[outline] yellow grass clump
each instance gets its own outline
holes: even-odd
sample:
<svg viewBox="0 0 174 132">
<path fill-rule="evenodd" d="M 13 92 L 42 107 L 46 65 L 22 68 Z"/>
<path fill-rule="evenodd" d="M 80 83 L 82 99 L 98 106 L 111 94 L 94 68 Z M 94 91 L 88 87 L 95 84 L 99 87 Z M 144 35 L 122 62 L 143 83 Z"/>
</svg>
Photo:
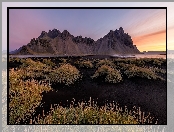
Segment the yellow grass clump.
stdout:
<svg viewBox="0 0 174 132">
<path fill-rule="evenodd" d="M 96 64 L 96 68 L 103 66 L 101 65 L 106 65 L 111 67 L 114 68 L 115 66 L 115 65 L 111 60 L 105 59 L 101 59 L 103 60 L 98 60 L 100 61 Z"/>
<path fill-rule="evenodd" d="M 105 77 L 105 82 L 113 83 L 117 83 L 121 81 L 122 81 L 122 77 L 120 71 L 119 71 L 116 69 L 109 67 L 111 66 L 105 65 L 101 65 L 103 66 L 99 67 L 92 77 L 93 78 L 103 77 L 101 76 Z"/>
<path fill-rule="evenodd" d="M 76 62 L 74 63 L 78 65 L 78 67 L 83 68 L 93 68 L 93 65 L 91 61 L 89 60 L 79 60 Z"/>
<path fill-rule="evenodd" d="M 154 72 L 150 69 L 141 67 L 133 66 L 131 67 L 129 67 L 128 70 L 127 70 L 124 72 L 127 76 L 129 78 L 135 77 L 139 77 L 143 78 L 152 79 L 157 80 L 155 79 L 165 80 L 159 76 L 156 75 L 155 72 Z"/>
<path fill-rule="evenodd" d="M 71 65 L 71 64 L 68 63 L 66 64 L 67 63 L 63 64 L 58 68 L 54 70 L 54 71 L 49 74 L 49 77 L 52 82 L 60 83 L 63 84 L 68 85 L 72 84 L 76 81 L 81 78 L 80 72 L 76 67 Z"/>
<path fill-rule="evenodd" d="M 39 106 L 41 102 L 42 98 L 41 93 L 45 91 L 50 91 L 51 89 L 51 87 L 50 87 L 46 84 L 41 83 L 41 85 L 38 81 L 32 80 L 24 81 L 22 80 L 22 76 L 23 76 L 20 71 L 16 71 L 13 69 L 11 69 L 9 73 L 9 101 L 10 99 L 9 106 L 9 124 L 17 124 L 21 121 L 19 120 L 25 120 L 26 118 L 31 116 L 35 110 L 35 108 Z"/>
</svg>

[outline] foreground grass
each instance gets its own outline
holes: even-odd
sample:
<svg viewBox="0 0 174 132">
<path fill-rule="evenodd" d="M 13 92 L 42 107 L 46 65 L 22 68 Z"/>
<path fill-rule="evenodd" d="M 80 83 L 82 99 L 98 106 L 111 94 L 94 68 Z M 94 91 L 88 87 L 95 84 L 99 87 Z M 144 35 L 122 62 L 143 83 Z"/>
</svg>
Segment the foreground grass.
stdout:
<svg viewBox="0 0 174 132">
<path fill-rule="evenodd" d="M 141 112 L 139 107 L 137 110 L 135 106 L 134 109 L 135 110 L 130 111 L 129 112 L 126 106 L 124 110 L 115 103 L 111 103 L 101 107 L 99 107 L 95 104 L 97 103 L 92 102 L 90 97 L 90 99 L 88 103 L 83 102 L 79 103 L 78 104 L 75 108 L 72 104 L 70 107 L 63 108 L 65 107 L 59 106 L 59 105 L 54 108 L 52 108 L 48 115 L 43 117 L 38 116 L 35 120 L 30 120 L 30 124 L 77 124 L 139 124 L 152 123 L 153 119 L 150 115 L 146 116 L 145 118 L 144 113 L 145 112 Z"/>
<path fill-rule="evenodd" d="M 18 124 L 21 120 L 25 120 L 27 118 L 31 117 L 33 113 L 35 110 L 35 108 L 39 106 L 41 102 L 42 98 L 41 93 L 45 91 L 49 91 L 52 89 L 47 85 L 41 84 L 37 81 L 33 80 L 24 81 L 21 79 L 22 77 L 20 73 L 20 71 L 16 71 L 13 69 L 10 70 L 9 84 L 10 82 L 9 93 L 9 101 L 10 99 L 9 106 L 9 124 Z"/>
<path fill-rule="evenodd" d="M 8 72 L 10 72 L 9 83 L 10 83 L 9 94 L 9 110 L 10 124 L 19 124 L 21 120 L 26 120 L 26 118 L 31 118 L 31 117 L 35 110 L 40 104 L 42 99 L 41 93 L 45 91 L 50 91 L 52 88 L 47 84 L 43 84 L 36 79 L 46 79 L 47 77 L 52 78 L 52 82 L 61 83 L 65 85 L 69 85 L 73 84 L 82 77 L 79 71 L 74 65 L 66 62 L 68 60 L 62 59 L 60 64 L 56 64 L 50 61 L 45 59 L 40 62 L 39 60 L 35 61 L 31 59 L 20 59 L 16 58 L 14 59 L 10 59 L 10 62 L 21 62 L 19 69 L 12 69 Z M 87 106 L 85 102 L 80 102 L 77 107 L 70 106 L 65 108 L 60 106 L 58 106 L 50 111 L 49 115 L 42 117 L 35 117 L 38 119 L 30 122 L 30 123 L 41 124 L 139 124 L 152 123 L 152 118 L 148 116 L 146 118 L 140 110 L 132 112 L 125 109 L 124 111 L 120 108 L 113 104 L 102 106 L 104 107 L 99 107 L 95 104 L 90 103 Z M 89 60 L 81 61 L 77 61 L 76 66 L 83 68 L 95 68 L 96 71 L 92 77 L 93 79 L 103 77 L 105 82 L 114 83 L 118 83 L 125 80 L 123 80 L 122 76 L 125 75 L 129 78 L 138 77 L 156 80 L 156 79 L 165 80 L 156 74 L 157 73 L 167 74 L 166 73 L 165 69 L 160 69 L 161 66 L 165 64 L 165 60 L 159 59 L 154 60 L 150 59 L 130 60 L 121 59 L 115 60 L 109 60 L 106 59 L 102 60 L 94 60 L 93 62 Z M 36 80 L 31 80 L 34 78 Z"/>
</svg>

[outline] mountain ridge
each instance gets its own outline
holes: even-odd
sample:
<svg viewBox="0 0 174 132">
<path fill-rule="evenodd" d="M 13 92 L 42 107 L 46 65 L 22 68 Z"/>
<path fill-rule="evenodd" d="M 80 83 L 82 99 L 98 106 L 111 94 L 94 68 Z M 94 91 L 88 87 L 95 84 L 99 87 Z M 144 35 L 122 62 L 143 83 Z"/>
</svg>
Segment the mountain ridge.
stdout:
<svg viewBox="0 0 174 132">
<path fill-rule="evenodd" d="M 129 33 L 124 33 L 124 31 L 122 27 L 120 27 L 118 31 L 117 29 L 114 31 L 112 30 L 102 38 L 99 39 L 95 41 L 91 38 L 87 37 L 77 36 L 75 37 L 68 32 L 68 30 L 64 30 L 62 33 L 58 30 L 57 29 L 49 30 L 48 32 L 42 31 L 39 37 L 31 39 L 29 43 L 26 45 L 24 45 L 17 50 L 11 52 L 12 54 L 21 55 L 30 55 L 45 54 L 66 55 L 83 55 L 87 54 L 100 55 L 124 54 L 136 54 L 141 52 L 137 49 L 136 45 L 133 45 L 133 42 L 130 35 L 127 34 Z"/>
</svg>

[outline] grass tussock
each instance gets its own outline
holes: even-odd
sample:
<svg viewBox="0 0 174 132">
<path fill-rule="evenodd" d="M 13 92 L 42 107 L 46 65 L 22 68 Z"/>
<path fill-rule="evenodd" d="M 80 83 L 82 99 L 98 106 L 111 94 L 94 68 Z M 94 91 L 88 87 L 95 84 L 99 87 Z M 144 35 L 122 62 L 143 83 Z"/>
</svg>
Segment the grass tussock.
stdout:
<svg viewBox="0 0 174 132">
<path fill-rule="evenodd" d="M 110 67 L 111 66 L 106 65 L 102 65 L 102 66 L 98 68 L 94 75 L 93 74 L 92 79 L 99 78 L 100 77 L 104 77 L 105 78 L 105 82 L 113 83 L 117 83 L 121 81 L 122 81 L 122 77 L 120 72 L 119 71 L 115 69 Z"/>
<path fill-rule="evenodd" d="M 19 67 L 21 68 L 25 68 L 31 70 L 45 70 L 51 68 L 49 66 L 45 64 L 40 62 L 41 61 L 35 61 L 29 58 L 27 59 L 22 61 L 23 64 Z"/>
<path fill-rule="evenodd" d="M 157 73 L 166 74 L 166 70 L 156 67 L 148 67 L 149 69 L 155 73 Z"/>
<path fill-rule="evenodd" d="M 49 66 L 53 67 L 57 65 L 54 63 L 49 59 L 43 59 L 42 63 L 43 61 L 43 64 L 47 64 L 45 65 Z"/>
<path fill-rule="evenodd" d="M 94 67 L 92 62 L 89 60 L 79 60 L 74 63 L 80 68 L 93 68 Z"/>
<path fill-rule="evenodd" d="M 115 67 L 115 63 L 114 65 L 113 61 L 106 59 L 102 59 L 101 61 L 100 59 L 96 65 L 96 68 L 103 66 L 101 65 L 106 65 L 111 67 L 114 68 Z"/>
<path fill-rule="evenodd" d="M 73 65 L 66 63 L 68 64 L 63 64 L 58 68 L 54 70 L 54 71 L 50 73 L 49 77 L 51 81 L 51 82 L 62 83 L 60 84 L 70 85 L 77 81 L 77 80 L 81 78 L 80 72 L 75 66 L 71 66 Z"/>
<path fill-rule="evenodd" d="M 20 71 L 16 71 L 13 69 L 11 69 L 9 75 L 10 73 L 9 84 L 10 82 L 9 95 L 9 101 L 10 99 L 9 106 L 9 124 L 17 124 L 21 121 L 19 120 L 25 120 L 27 116 L 28 117 L 32 116 L 32 115 L 35 110 L 35 108 L 39 106 L 42 99 L 41 93 L 45 91 L 49 91 L 52 89 L 46 84 L 40 83 L 37 81 L 33 80 L 23 81 L 21 76 Z"/>
<path fill-rule="evenodd" d="M 25 60 L 17 57 L 11 58 L 10 56 L 9 61 L 10 62 L 14 62 L 12 63 L 17 62 L 19 62 L 17 63 L 22 62 L 22 60 Z"/>
<path fill-rule="evenodd" d="M 116 64 L 120 63 L 129 64 L 133 64 L 137 66 L 141 67 L 150 66 L 148 65 L 153 66 L 159 67 L 163 65 L 166 65 L 166 59 L 158 58 L 143 58 L 135 59 L 133 58 L 123 59 L 119 58 L 121 59 L 115 59 L 114 62 Z"/>
<path fill-rule="evenodd" d="M 68 59 L 62 58 L 60 58 L 59 61 L 60 61 L 59 65 L 65 64 L 68 63 Z"/>
<path fill-rule="evenodd" d="M 123 73 L 126 74 L 128 78 L 138 77 L 142 78 L 151 79 L 157 80 L 155 79 L 165 80 L 159 76 L 158 76 L 151 70 L 147 68 L 137 67 L 138 66 L 134 66 L 132 67 L 128 67 L 130 68 Z"/>
<path fill-rule="evenodd" d="M 33 60 L 29 58 L 30 59 L 23 60 L 23 64 L 21 65 L 20 66 L 19 70 L 17 71 L 20 71 L 22 76 L 23 76 L 23 79 L 33 79 L 33 78 L 37 80 L 40 79 L 45 79 L 47 78 L 47 74 L 52 71 L 52 70 L 51 66 L 47 66 L 49 65 L 43 63 L 39 61 L 33 61 Z"/>
</svg>

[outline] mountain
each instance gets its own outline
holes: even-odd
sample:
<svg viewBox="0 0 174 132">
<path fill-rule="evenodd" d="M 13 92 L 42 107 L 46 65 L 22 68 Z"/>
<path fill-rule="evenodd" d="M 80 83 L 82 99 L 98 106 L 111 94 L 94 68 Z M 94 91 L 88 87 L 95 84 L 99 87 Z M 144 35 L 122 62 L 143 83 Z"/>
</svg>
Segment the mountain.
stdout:
<svg viewBox="0 0 174 132">
<path fill-rule="evenodd" d="M 10 51 L 9 54 L 18 54 L 20 50 L 21 50 L 23 46 L 21 47 L 20 48 L 13 51 Z"/>
<path fill-rule="evenodd" d="M 66 30 L 65 29 L 62 33 L 58 30 L 57 29 L 49 30 L 49 32 L 42 31 L 40 36 L 37 39 L 33 38 L 28 44 L 21 47 L 18 50 L 11 52 L 11 54 L 26 55 L 49 54 L 64 55 L 83 55 L 87 54 L 100 55 L 124 54 L 133 54 L 140 53 L 140 52 L 134 44 L 133 46 L 133 40 L 132 42 L 131 36 L 126 33 L 124 33 L 124 31 L 122 27 L 120 27 L 118 31 L 117 29 L 114 31 L 110 30 L 110 32 L 102 38 L 101 38 L 96 41 L 90 38 L 79 36 L 75 37 L 72 35 Z"/>
<path fill-rule="evenodd" d="M 124 33 L 124 31 L 122 27 L 120 27 L 118 31 L 117 29 L 114 31 L 110 30 L 110 32 L 102 38 L 96 41 L 96 53 L 99 54 L 128 54 L 132 53 L 132 54 L 136 53 L 140 53 L 140 52 L 134 44 L 133 46 L 133 40 L 132 42 L 131 36 L 130 36 L 126 33 Z"/>
</svg>

